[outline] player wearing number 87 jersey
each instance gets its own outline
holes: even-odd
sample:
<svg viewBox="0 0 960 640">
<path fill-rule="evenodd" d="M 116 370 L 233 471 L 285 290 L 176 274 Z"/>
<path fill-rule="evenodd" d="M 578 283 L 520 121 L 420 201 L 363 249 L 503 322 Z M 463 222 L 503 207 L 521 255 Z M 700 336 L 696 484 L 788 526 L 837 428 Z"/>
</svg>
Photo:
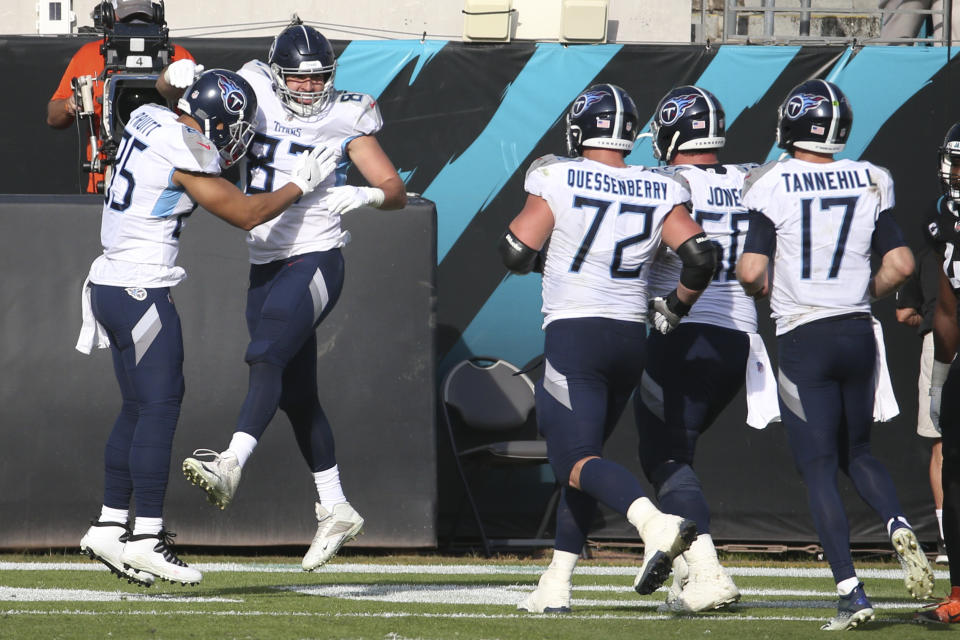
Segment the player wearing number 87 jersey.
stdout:
<svg viewBox="0 0 960 640">
<path fill-rule="evenodd" d="M 869 300 L 890 294 L 912 273 L 914 262 L 891 212 L 894 203 L 892 179 L 885 170 L 865 161 L 834 160 L 833 155 L 843 149 L 852 125 L 852 109 L 837 85 L 816 79 L 796 87 L 779 108 L 778 142 L 792 157 L 752 170 L 745 180 L 743 202 L 751 212 L 750 228 L 736 274 L 749 295 L 767 286 L 768 261 L 775 262 L 770 305 L 777 323 L 780 409 L 795 462 L 805 481 L 814 522 L 840 594 L 838 613 L 823 629 L 851 629 L 874 615 L 857 577 L 850 554 L 849 529 L 836 479 L 838 469 L 849 475 L 861 496 L 882 518 L 906 573 L 905 583 L 912 596 L 923 599 L 933 591 L 933 574 L 905 517 L 886 467 L 870 453 L 870 433 L 875 407 L 878 353 Z M 871 275 L 871 254 L 882 257 L 878 271 Z"/>
<path fill-rule="evenodd" d="M 640 594 L 653 593 L 669 575 L 673 558 L 687 548 L 696 535 L 694 522 L 660 512 L 646 496 L 637 478 L 622 466 L 602 457 L 603 444 L 612 432 L 642 372 L 646 352 L 647 284 L 649 265 L 661 242 L 678 250 L 684 262 L 683 273 L 657 311 L 667 329 L 689 309 L 713 275 L 716 253 L 688 212 L 689 192 L 671 177 L 624 164 L 624 157 L 633 149 L 639 118 L 631 97 L 620 87 L 601 83 L 580 94 L 569 109 L 566 120 L 570 159 L 549 155 L 535 161 L 526 174 L 527 202 L 505 233 L 500 250 L 507 268 L 520 274 L 531 270 L 541 249 L 549 239 L 543 271 L 543 308 L 545 335 L 545 374 L 535 389 L 538 427 L 546 439 L 551 467 L 563 487 L 557 513 L 557 531 L 552 562 L 536 589 L 517 606 L 531 612 L 570 611 L 571 576 L 599 501 L 627 517 L 645 543 L 644 561 L 633 585 Z"/>
<path fill-rule="evenodd" d="M 247 239 L 251 263 L 246 313 L 250 341 L 244 358 L 249 366 L 249 387 L 229 445 L 225 451 L 199 450 L 182 463 L 188 480 L 205 490 L 210 501 L 223 509 L 233 500 L 243 468 L 279 407 L 288 415 L 303 457 L 314 478 L 319 502 L 314 506 L 318 521 L 317 533 L 301 564 L 304 570 L 313 570 L 327 562 L 344 544 L 362 532 L 364 521 L 346 500 L 340 481 L 331 426 L 319 402 L 317 371 L 317 327 L 336 305 L 344 282 L 344 263 L 341 250 L 350 236 L 340 228 L 340 215 L 363 205 L 396 210 L 406 205 L 405 186 L 374 136 L 383 125 L 378 107 L 370 95 L 334 90 L 336 62 L 331 44 L 316 29 L 297 23 L 286 28 L 275 38 L 266 62 L 250 61 L 239 72 L 255 90 L 259 107 L 257 130 L 242 172 L 247 193 L 275 190 L 288 181 L 296 156 L 305 149 L 325 147 L 333 151 L 338 168 L 315 193 L 303 197 L 282 216 L 251 231 Z M 346 169 L 353 161 L 371 187 L 346 186 Z"/>
</svg>

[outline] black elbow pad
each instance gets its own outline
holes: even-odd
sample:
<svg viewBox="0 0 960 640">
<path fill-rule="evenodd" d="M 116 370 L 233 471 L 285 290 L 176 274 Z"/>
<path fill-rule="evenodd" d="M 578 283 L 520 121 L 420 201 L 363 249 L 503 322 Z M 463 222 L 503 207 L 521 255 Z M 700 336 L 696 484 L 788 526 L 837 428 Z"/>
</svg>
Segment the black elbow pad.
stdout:
<svg viewBox="0 0 960 640">
<path fill-rule="evenodd" d="M 680 276 L 680 283 L 685 287 L 694 291 L 701 291 L 707 287 L 712 280 L 717 269 L 719 257 L 714 243 L 702 232 L 687 240 L 678 247 L 676 251 L 683 264 Z"/>
<path fill-rule="evenodd" d="M 498 249 L 503 263 L 511 272 L 519 274 L 526 274 L 532 271 L 537 265 L 540 252 L 529 247 L 517 238 L 511 231 L 507 230 L 499 242 Z"/>
</svg>

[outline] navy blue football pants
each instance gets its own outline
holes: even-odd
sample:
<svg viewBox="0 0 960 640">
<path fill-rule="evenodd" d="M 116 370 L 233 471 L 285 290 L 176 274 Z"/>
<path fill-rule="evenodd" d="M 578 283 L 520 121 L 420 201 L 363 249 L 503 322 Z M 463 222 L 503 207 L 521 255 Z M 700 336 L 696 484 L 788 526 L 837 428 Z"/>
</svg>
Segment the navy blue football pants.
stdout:
<svg viewBox="0 0 960 640">
<path fill-rule="evenodd" d="M 652 331 L 647 340 L 647 363 L 641 387 L 634 399 L 634 408 L 639 437 L 639 457 L 644 473 L 656 490 L 661 510 L 696 521 L 698 533 L 710 533 L 710 512 L 699 481 L 692 468 L 697 440 L 709 428 L 720 413 L 733 399 L 744 385 L 746 363 L 749 352 L 749 338 L 745 332 L 699 323 L 683 323 L 666 336 Z"/>
<path fill-rule="evenodd" d="M 259 440 L 279 406 L 289 417 L 300 450 L 312 472 L 329 469 L 336 464 L 333 433 L 319 401 L 317 387 L 317 349 L 316 328 L 334 307 L 341 293 L 344 277 L 344 261 L 339 248 L 326 251 L 308 253 L 261 265 L 251 265 L 246 318 L 251 339 L 245 357 L 250 369 L 248 390 L 235 430 L 247 433 Z"/>
<path fill-rule="evenodd" d="M 778 337 L 780 410 L 795 463 L 806 485 L 813 520 L 836 583 L 855 576 L 850 550 L 849 526 L 837 482 L 837 470 L 849 476 L 860 497 L 876 511 L 884 523 L 903 514 L 891 477 L 883 465 L 870 452 L 870 432 L 873 421 L 876 344 L 870 317 L 866 314 L 850 314 L 810 322 Z"/>
<path fill-rule="evenodd" d="M 567 485 L 572 467 L 582 458 L 602 455 L 603 444 L 612 433 L 642 373 L 645 356 L 646 328 L 643 323 L 600 318 L 577 318 L 552 321 L 546 328 L 545 351 L 547 371 L 536 386 L 537 427 L 547 441 L 548 455 L 556 477 L 563 487 L 557 513 L 556 549 L 576 553 L 581 550 L 596 510 L 597 499 L 622 512 L 633 500 L 644 495 L 638 481 L 626 470 L 608 460 L 590 460 L 581 468 L 581 491 Z"/>
<path fill-rule="evenodd" d="M 167 288 L 147 289 L 92 285 L 91 298 L 93 314 L 109 335 L 115 373 L 121 392 L 121 409 L 106 443 L 104 458 L 105 463 L 104 506 L 127 510 L 133 494 L 137 517 L 162 518 L 173 440 L 184 391 L 182 334 L 180 320 Z"/>
</svg>

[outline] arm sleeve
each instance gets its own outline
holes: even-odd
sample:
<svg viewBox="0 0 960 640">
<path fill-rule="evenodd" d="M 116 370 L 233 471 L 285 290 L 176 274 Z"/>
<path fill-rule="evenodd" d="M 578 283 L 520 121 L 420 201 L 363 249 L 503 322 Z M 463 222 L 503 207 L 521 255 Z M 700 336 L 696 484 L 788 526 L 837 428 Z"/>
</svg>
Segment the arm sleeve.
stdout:
<svg viewBox="0 0 960 640">
<path fill-rule="evenodd" d="M 750 210 L 750 219 L 749 226 L 744 245 L 744 252 L 761 254 L 773 259 L 776 247 L 776 229 L 774 224 L 766 215 L 759 211 L 755 210 Z"/>
<path fill-rule="evenodd" d="M 878 215 L 873 234 L 871 244 L 871 248 L 877 255 L 882 256 L 891 250 L 902 246 L 906 246 L 901 230 L 895 221 L 891 209 L 883 210 Z"/>
<path fill-rule="evenodd" d="M 899 309 L 920 309 L 923 303 L 923 294 L 921 289 L 920 282 L 917 272 L 914 272 L 903 284 L 896 294 L 896 307 Z"/>
<path fill-rule="evenodd" d="M 187 59 L 195 61 L 195 59 L 190 52 L 183 47 L 178 45 L 174 44 L 174 51 L 172 61 Z"/>
</svg>

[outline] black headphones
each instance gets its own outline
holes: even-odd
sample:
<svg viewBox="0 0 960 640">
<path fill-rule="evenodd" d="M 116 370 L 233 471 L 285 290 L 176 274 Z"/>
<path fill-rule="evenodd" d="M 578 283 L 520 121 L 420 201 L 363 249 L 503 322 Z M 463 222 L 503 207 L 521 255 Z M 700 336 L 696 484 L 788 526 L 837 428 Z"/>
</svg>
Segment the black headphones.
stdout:
<svg viewBox="0 0 960 640">
<path fill-rule="evenodd" d="M 103 0 L 99 6 L 100 19 L 104 29 L 110 30 L 114 27 L 116 20 L 115 10 L 111 0 Z M 158 2 L 154 0 L 152 3 L 152 14 L 150 20 L 151 23 L 161 26 L 165 24 L 165 19 L 164 6 L 162 0 Z"/>
</svg>

